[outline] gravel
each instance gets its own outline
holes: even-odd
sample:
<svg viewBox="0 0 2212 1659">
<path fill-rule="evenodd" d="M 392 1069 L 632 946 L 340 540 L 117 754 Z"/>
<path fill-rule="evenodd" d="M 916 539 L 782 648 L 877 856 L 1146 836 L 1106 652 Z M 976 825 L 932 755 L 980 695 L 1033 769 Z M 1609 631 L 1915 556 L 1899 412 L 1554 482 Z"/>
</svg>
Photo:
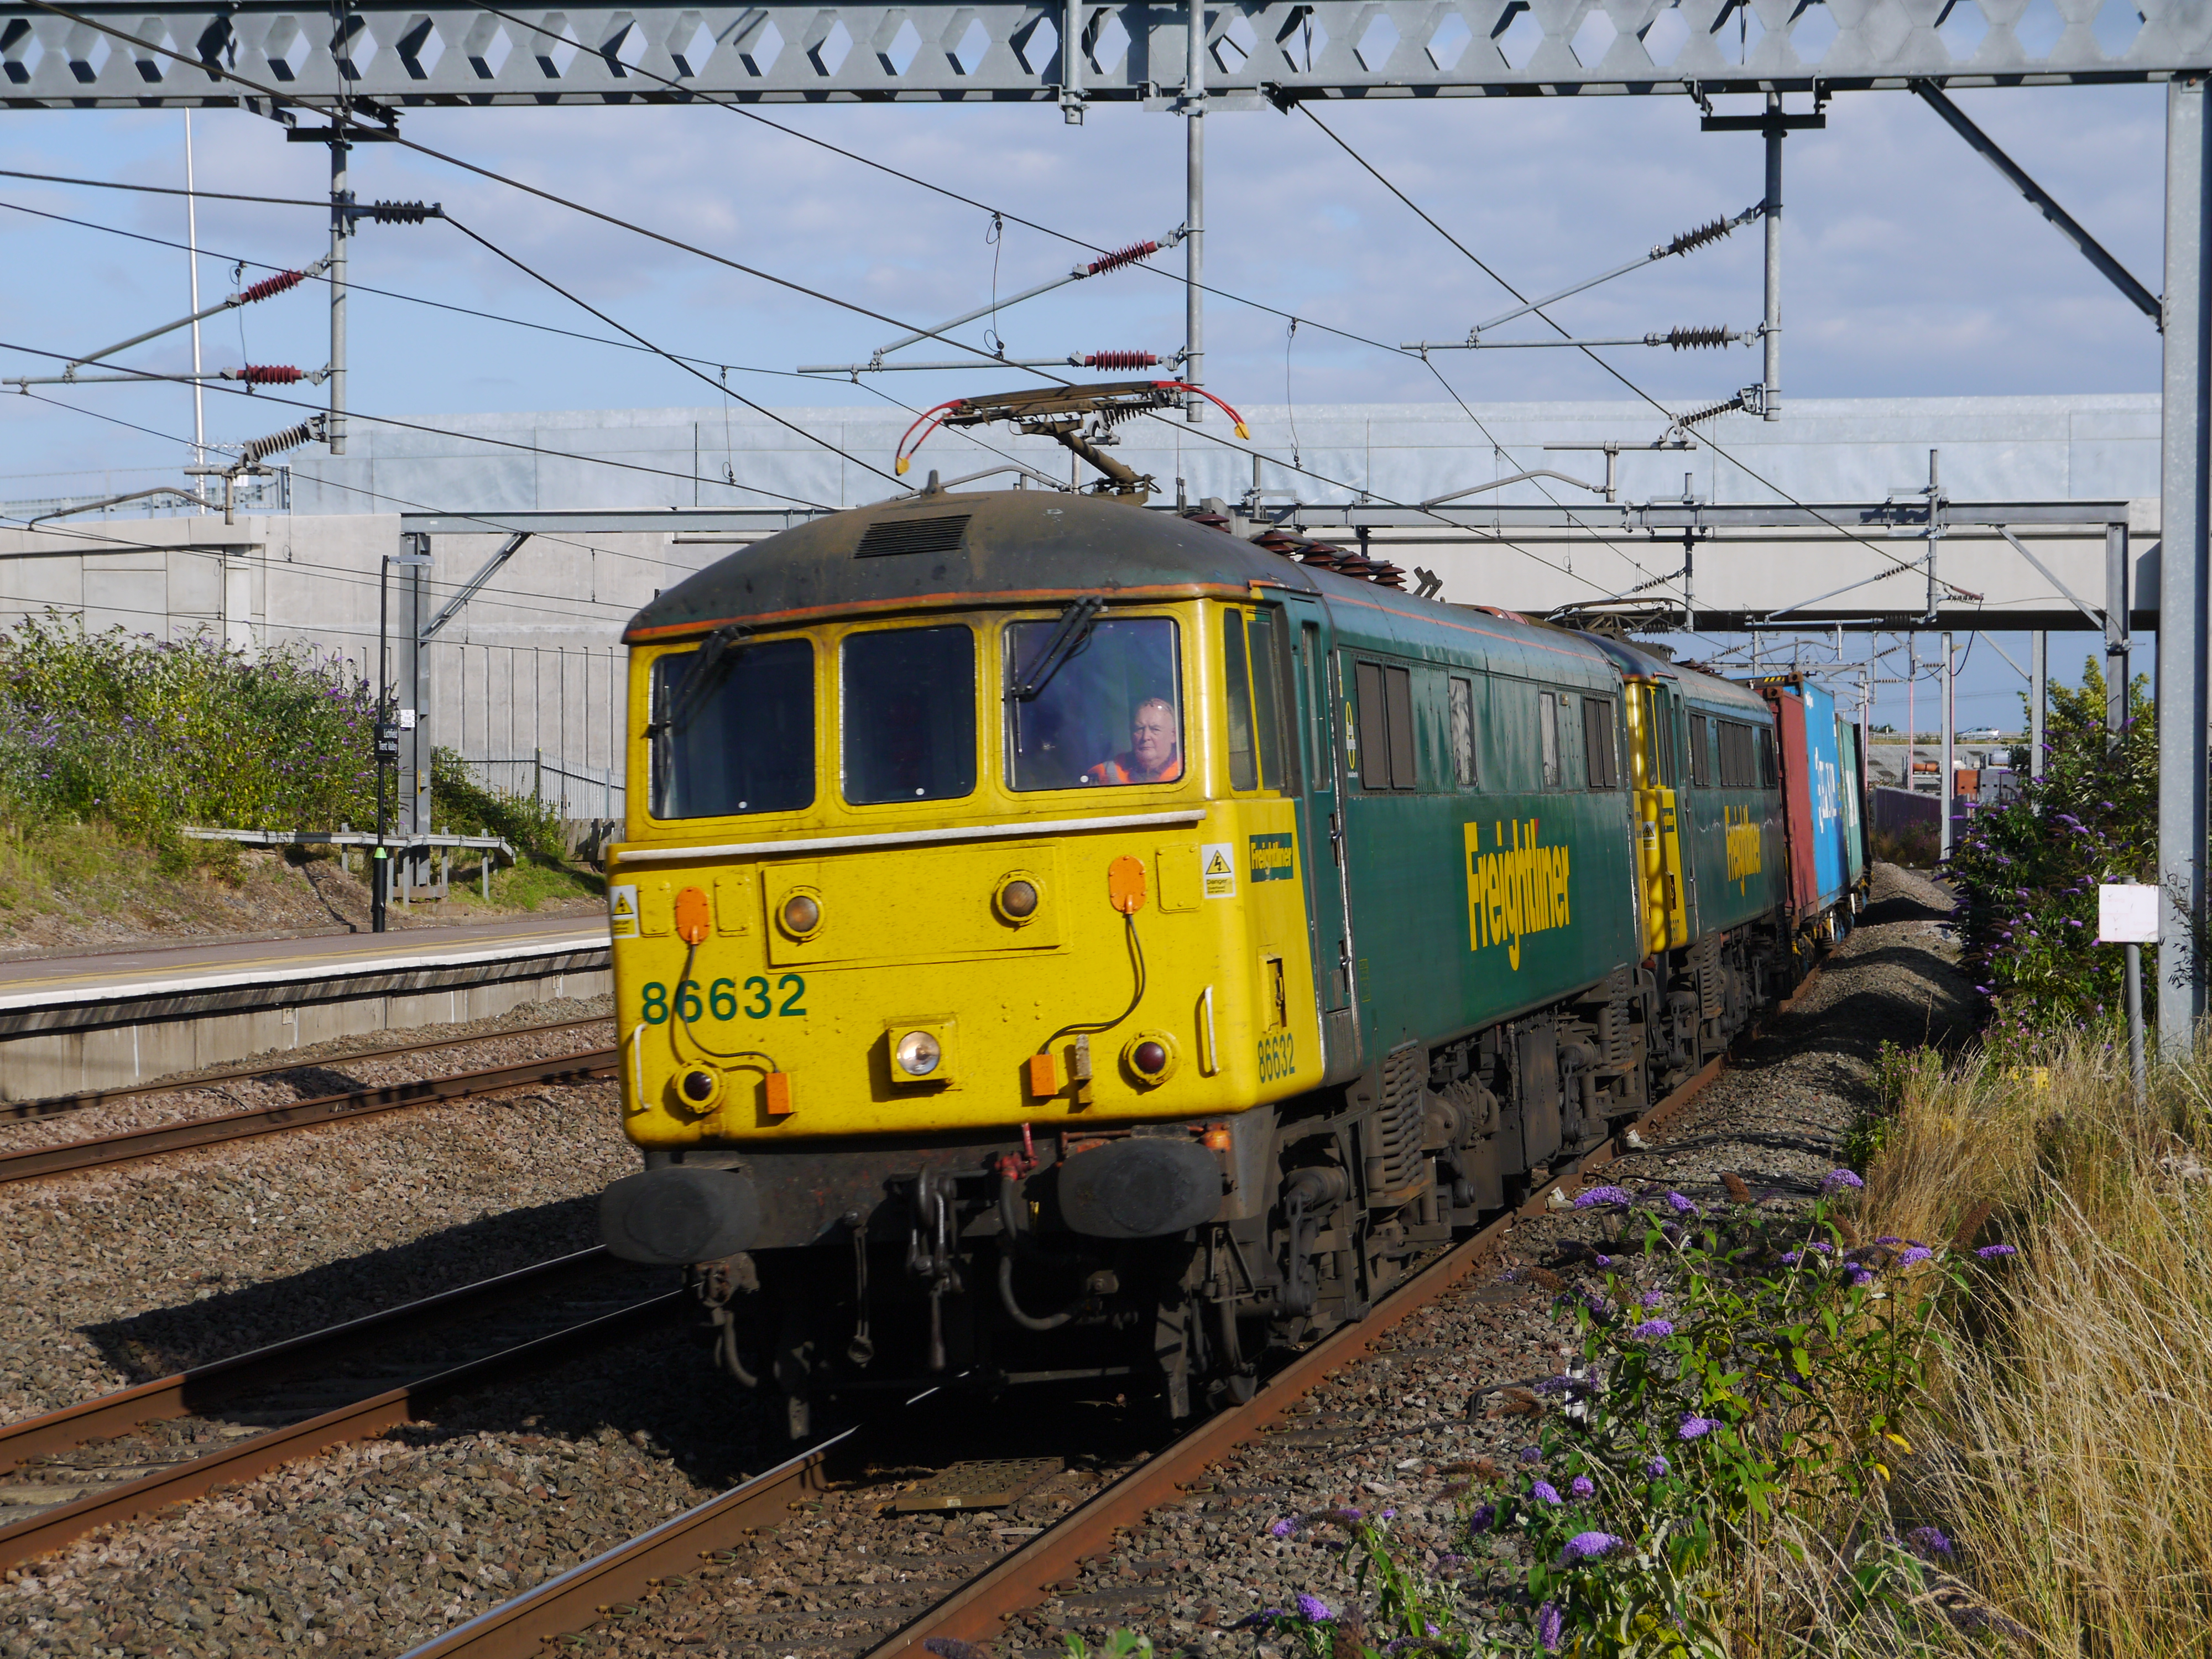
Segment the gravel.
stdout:
<svg viewBox="0 0 2212 1659">
<path fill-rule="evenodd" d="M 447 1408 L 437 1419 L 286 1468 L 158 1518 L 109 1529 L 0 1581 L 0 1656 L 255 1656 L 309 1647 L 346 1655 L 392 1654 L 780 1460 L 787 1452 L 770 1412 L 714 1376 L 690 1337 L 672 1332 Z M 1226 1456 L 1207 1490 L 1164 1505 L 1009 1630 L 999 1650 L 1057 1656 L 1063 1632 L 1099 1641 L 1115 1626 L 1141 1627 L 1159 1644 L 1241 1656 L 1251 1650 L 1222 1627 L 1305 1590 L 1336 1605 L 1356 1597 L 1346 1562 L 1313 1532 L 1277 1540 L 1267 1529 L 1278 1517 L 1340 1504 L 1397 1510 L 1395 1534 L 1431 1567 L 1449 1546 L 1446 1463 L 1486 1455 L 1504 1461 L 1532 1439 L 1531 1407 L 1505 1391 L 1553 1373 L 1570 1350 L 1543 1278 L 1577 1274 L 1571 1260 L 1605 1224 L 1586 1212 L 1517 1225 L 1500 1261 L 1401 1322 L 1382 1351 L 1350 1363 L 1310 1395 L 1292 1422 Z M 48 1296 L 95 1304 L 144 1259 L 167 1277 L 104 1331 L 155 1331 L 159 1352 L 240 1346 L 234 1334 L 278 1324 L 309 1281 L 334 1303 L 375 1304 L 402 1260 L 427 1279 L 451 1266 L 463 1237 L 471 1279 L 515 1232 L 588 1225 L 588 1200 L 516 1194 L 519 1212 L 452 1224 L 506 1180 L 586 1192 L 634 1163 L 598 1090 L 576 1090 L 572 1107 L 473 1106 L 384 1119 L 398 1146 L 371 1147 L 364 1123 L 329 1137 L 329 1158 L 289 1156 L 254 1187 L 228 1161 L 218 1177 L 187 1183 L 168 1162 L 153 1194 L 114 1176 L 70 1178 L 82 1215 L 107 1228 L 94 1245 L 58 1218 L 18 1255 L 35 1302 L 0 1316 L 43 1331 L 56 1374 L 95 1375 L 109 1347 L 70 1347 L 76 1321 L 38 1313 Z M 895 1450 L 918 1468 L 865 1471 L 806 1512 L 584 1639 L 579 1651 L 743 1659 L 848 1659 L 1157 1444 L 1138 1412 L 1075 1411 L 1024 1393 L 1012 1410 L 909 1414 Z M 1972 1015 L 1939 888 L 1882 866 L 1871 908 L 1808 993 L 1650 1149 L 1620 1159 L 1607 1179 L 1662 1180 L 1695 1196 L 1725 1170 L 1785 1194 L 1810 1194 L 1863 1104 L 1880 1043 L 1948 1040 Z M 878 1513 L 913 1477 L 952 1456 L 1018 1455 L 1028 1450 L 1067 1455 L 1070 1468 L 1009 1510 L 947 1519 Z M 192 1250 L 240 1262 L 251 1282 L 178 1304 Z M 323 1266 L 279 1279 L 267 1264 L 314 1244 Z M 353 1189 L 371 1170 L 395 1184 L 368 1218 Z M 461 1113 L 499 1113 L 500 1135 L 471 1135 Z M 202 1236 L 198 1247 L 149 1241 L 166 1229 Z M 392 1214 L 407 1243 L 368 1239 Z M 9 1364 L 34 1352 L 8 1329 Z M 356 1171 L 321 1179 L 344 1156 Z M 1263 1640 L 1256 1659 L 1288 1659 Z"/>
<path fill-rule="evenodd" d="M 614 1083 L 523 1089 L 0 1188 L 0 1222 L 11 1243 L 0 1273 L 0 1420 L 15 1420 L 597 1243 L 596 1194 L 638 1164 L 622 1133 Z"/>
<path fill-rule="evenodd" d="M 532 1004 L 493 1019 L 423 1028 L 411 1034 L 429 1043 L 459 1037 L 477 1038 L 464 1046 L 366 1054 L 406 1041 L 409 1032 L 368 1032 L 301 1048 L 286 1070 L 193 1086 L 186 1073 L 173 1089 L 19 1121 L 0 1122 L 0 1153 L 101 1136 L 164 1123 L 274 1106 L 387 1083 L 416 1080 L 609 1047 L 616 1041 L 611 997 Z M 514 1030 L 514 1027 L 594 1017 L 593 1023 L 545 1030 Z M 259 1064 L 266 1056 L 252 1056 L 239 1064 Z"/>
</svg>

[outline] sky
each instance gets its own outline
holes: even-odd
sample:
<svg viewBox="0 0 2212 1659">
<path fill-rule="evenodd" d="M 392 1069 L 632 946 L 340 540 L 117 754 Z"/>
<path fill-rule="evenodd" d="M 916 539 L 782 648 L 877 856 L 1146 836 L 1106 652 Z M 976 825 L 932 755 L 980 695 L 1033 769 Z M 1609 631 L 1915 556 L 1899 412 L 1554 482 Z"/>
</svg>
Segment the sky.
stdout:
<svg viewBox="0 0 2212 1659">
<path fill-rule="evenodd" d="M 726 108 L 697 106 L 407 112 L 402 127 L 415 142 L 787 280 L 783 288 L 394 145 L 355 149 L 357 196 L 441 202 L 459 225 L 365 226 L 351 243 L 350 405 L 389 414 L 700 404 L 720 392 L 652 354 L 515 326 L 521 321 L 612 337 L 544 276 L 669 350 L 732 366 L 732 392 L 769 405 L 934 402 L 964 389 L 958 375 L 880 376 L 881 391 L 792 375 L 799 362 L 863 360 L 902 323 L 928 324 L 1044 281 L 1090 252 L 1164 235 L 1183 216 L 1183 122 L 1169 114 L 1102 105 L 1073 127 L 1050 106 L 761 107 L 768 121 L 904 171 L 983 205 L 951 201 Z M 1824 130 L 1789 137 L 1784 179 L 1783 390 L 1798 398 L 2156 392 L 2156 331 L 1919 100 L 1902 92 L 1839 94 Z M 1498 283 L 1385 191 L 1304 114 L 1264 110 L 1208 117 L 1208 343 L 1207 385 L 1231 401 L 1327 403 L 1613 398 L 1620 386 L 1576 352 L 1441 353 L 1435 370 L 1389 346 L 1458 337 L 1510 304 Z M 1373 101 L 1317 110 L 1328 128 L 1511 284 L 1545 292 L 1601 271 L 1759 198 L 1763 146 L 1756 134 L 1705 134 L 1681 97 Z M 0 178 L 0 376 L 32 374 L 187 312 L 181 199 Z M 2106 86 L 1957 92 L 1954 97 L 2154 292 L 2160 288 L 2164 89 Z M 189 458 L 192 398 L 180 388 L 127 386 L 0 398 L 0 500 L 95 489 L 100 470 L 179 466 Z M 1553 314 L 1586 338 L 1759 320 L 1762 238 L 1755 227 L 1562 303 Z M 1180 253 L 1000 313 L 995 329 L 1014 357 L 1120 347 L 1170 352 L 1182 338 Z M 181 185 L 183 117 L 172 112 L 0 112 L 0 167 L 90 179 Z M 327 251 L 326 210 L 204 201 L 199 216 L 201 302 Z M 199 188 L 313 199 L 328 191 L 327 154 L 242 111 L 194 116 Z M 205 366 L 325 362 L 323 292 L 306 285 L 204 325 Z M 1715 400 L 1758 376 L 1753 349 L 1724 354 L 1623 349 L 1607 356 L 1639 386 L 1674 405 Z M 2021 678 L 1978 647 L 1959 694 L 1961 726 L 2015 720 Z M 232 442 L 289 424 L 294 414 L 210 392 L 207 435 Z M 157 372 L 190 366 L 182 332 L 117 359 Z M 2051 654 L 2069 680 L 2087 636 L 2065 636 Z M 1904 724 L 1901 688 L 1876 715 Z M 2025 635 L 1997 636 L 2024 665 Z"/>
</svg>

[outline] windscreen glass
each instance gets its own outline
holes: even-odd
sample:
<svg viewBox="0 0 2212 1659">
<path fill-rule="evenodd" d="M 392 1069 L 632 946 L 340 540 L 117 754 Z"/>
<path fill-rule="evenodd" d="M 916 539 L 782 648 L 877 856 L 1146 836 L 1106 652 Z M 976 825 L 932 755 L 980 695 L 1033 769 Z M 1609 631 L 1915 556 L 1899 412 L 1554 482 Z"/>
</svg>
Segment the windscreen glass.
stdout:
<svg viewBox="0 0 2212 1659">
<path fill-rule="evenodd" d="M 1043 660 L 1059 626 L 1054 619 L 1012 623 L 1006 630 L 1005 675 L 1009 686 L 1035 683 L 1041 664 L 1052 671 L 1034 699 L 1006 701 L 1008 785 L 1018 791 L 1174 783 L 1183 776 L 1183 725 L 1181 710 L 1178 635 L 1175 622 L 1163 617 L 1097 622 L 1055 667 Z"/>
<path fill-rule="evenodd" d="M 652 685 L 652 813 L 659 819 L 684 819 L 799 810 L 811 805 L 814 796 L 813 649 L 809 641 L 796 639 L 757 643 L 711 641 L 702 649 L 664 655 L 653 663 Z"/>
<path fill-rule="evenodd" d="M 964 625 L 871 631 L 848 636 L 841 646 L 843 799 L 855 805 L 964 797 L 973 792 L 976 774 L 975 674 L 973 632 Z"/>
</svg>

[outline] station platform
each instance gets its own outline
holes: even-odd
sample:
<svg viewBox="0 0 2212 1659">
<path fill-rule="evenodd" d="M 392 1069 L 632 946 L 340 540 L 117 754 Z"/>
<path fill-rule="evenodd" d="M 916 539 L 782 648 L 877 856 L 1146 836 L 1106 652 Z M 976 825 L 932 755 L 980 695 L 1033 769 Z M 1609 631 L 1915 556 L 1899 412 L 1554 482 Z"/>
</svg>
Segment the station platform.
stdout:
<svg viewBox="0 0 2212 1659">
<path fill-rule="evenodd" d="M 386 933 L 264 940 L 211 940 L 0 963 L 0 1100 L 22 1100 L 127 1084 L 369 1031 L 442 1025 L 494 1017 L 523 1003 L 605 994 L 611 987 L 608 930 L 603 915 L 538 917 Z"/>
</svg>

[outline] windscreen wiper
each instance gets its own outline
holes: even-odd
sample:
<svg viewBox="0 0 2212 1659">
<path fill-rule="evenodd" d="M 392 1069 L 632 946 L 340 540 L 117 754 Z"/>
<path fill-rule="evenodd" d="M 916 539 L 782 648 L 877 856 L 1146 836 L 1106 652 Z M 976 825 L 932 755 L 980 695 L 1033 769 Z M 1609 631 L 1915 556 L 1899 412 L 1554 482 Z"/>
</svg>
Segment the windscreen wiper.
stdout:
<svg viewBox="0 0 2212 1659">
<path fill-rule="evenodd" d="M 1025 672 L 1018 672 L 1006 694 L 1008 700 L 1027 702 L 1038 697 L 1060 669 L 1086 643 L 1106 601 L 1095 595 L 1078 599 L 1065 609 L 1039 655 Z"/>
<path fill-rule="evenodd" d="M 750 636 L 751 629 L 728 623 L 714 630 L 702 644 L 684 678 L 670 694 L 661 718 L 648 724 L 646 734 L 648 739 L 687 725 L 700 703 L 719 685 L 733 665 L 738 648 Z"/>
</svg>

